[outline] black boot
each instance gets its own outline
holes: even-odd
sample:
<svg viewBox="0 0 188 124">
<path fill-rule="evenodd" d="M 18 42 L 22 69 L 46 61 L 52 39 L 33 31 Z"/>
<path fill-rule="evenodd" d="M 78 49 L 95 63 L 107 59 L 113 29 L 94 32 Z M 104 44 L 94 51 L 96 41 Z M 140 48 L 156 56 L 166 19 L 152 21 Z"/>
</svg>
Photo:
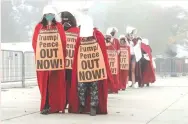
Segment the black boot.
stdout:
<svg viewBox="0 0 188 124">
<path fill-rule="evenodd" d="M 148 82 L 147 87 L 149 87 L 150 86 Z"/>
<path fill-rule="evenodd" d="M 83 113 L 84 111 L 84 106 L 80 105 L 79 109 L 79 113 Z"/>
<path fill-rule="evenodd" d="M 46 115 L 48 115 L 50 111 L 50 107 L 46 107 L 48 108 L 44 108 L 41 112 L 41 114 Z"/>
<path fill-rule="evenodd" d="M 96 107 L 91 107 L 90 110 L 90 115 L 92 116 L 96 116 Z"/>
</svg>

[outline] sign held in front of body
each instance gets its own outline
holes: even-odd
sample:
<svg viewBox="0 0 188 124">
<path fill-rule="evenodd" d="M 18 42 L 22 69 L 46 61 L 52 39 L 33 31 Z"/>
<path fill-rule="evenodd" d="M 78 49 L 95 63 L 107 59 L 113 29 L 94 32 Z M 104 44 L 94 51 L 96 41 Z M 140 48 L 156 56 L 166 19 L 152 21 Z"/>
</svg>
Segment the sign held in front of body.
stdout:
<svg viewBox="0 0 188 124">
<path fill-rule="evenodd" d="M 90 39 L 85 40 L 81 40 L 81 41 L 78 53 L 78 57 L 77 64 L 78 68 L 77 72 L 78 78 L 78 82 L 92 82 L 107 79 L 107 75 L 105 63 L 101 48 L 100 47 L 98 43 L 95 39 Z"/>
<path fill-rule="evenodd" d="M 129 62 L 128 49 L 124 48 L 125 49 L 120 49 L 120 69 L 123 70 L 129 70 Z"/>
<path fill-rule="evenodd" d="M 118 55 L 117 51 L 113 50 L 107 50 L 108 58 L 111 71 L 111 73 L 116 75 L 117 73 L 118 75 Z"/>
<path fill-rule="evenodd" d="M 57 29 L 53 30 L 41 30 L 38 36 L 37 42 L 36 57 L 36 70 L 38 71 L 42 71 L 59 70 L 63 70 L 64 68 L 64 58 L 62 45 L 60 36 Z"/>
<path fill-rule="evenodd" d="M 67 32 L 66 33 L 66 40 L 67 38 L 66 42 L 67 46 L 66 44 L 66 63 L 65 68 L 68 69 L 72 69 L 72 67 L 74 55 L 75 46 L 78 34 Z"/>
</svg>

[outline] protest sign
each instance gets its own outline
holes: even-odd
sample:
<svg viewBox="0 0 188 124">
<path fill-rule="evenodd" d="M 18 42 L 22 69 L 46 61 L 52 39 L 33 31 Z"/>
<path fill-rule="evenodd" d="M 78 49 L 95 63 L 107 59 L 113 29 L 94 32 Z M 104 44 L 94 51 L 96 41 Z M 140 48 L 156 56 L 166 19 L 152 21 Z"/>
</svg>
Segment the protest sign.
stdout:
<svg viewBox="0 0 188 124">
<path fill-rule="evenodd" d="M 36 55 L 36 67 L 37 71 L 42 71 L 59 70 L 63 70 L 64 68 L 64 58 L 62 45 L 60 36 L 58 32 L 58 30 L 41 30 L 38 36 L 37 42 Z"/>
<path fill-rule="evenodd" d="M 75 46 L 78 34 L 74 33 L 66 32 L 66 53 L 65 64 L 66 62 L 65 67 L 67 69 L 72 69 L 72 67 L 74 55 Z"/>
<path fill-rule="evenodd" d="M 108 58 L 111 71 L 112 74 L 118 74 L 118 55 L 117 51 L 113 50 L 107 50 Z"/>
<path fill-rule="evenodd" d="M 78 55 L 77 65 L 78 67 L 77 72 L 78 78 L 78 82 L 92 82 L 107 79 L 107 75 L 105 63 L 101 48 L 96 40 L 92 39 L 93 40 L 82 40 L 79 48 Z"/>
<path fill-rule="evenodd" d="M 124 48 L 125 49 L 120 49 L 120 69 L 123 70 L 129 70 L 129 60 L 128 49 Z"/>
</svg>

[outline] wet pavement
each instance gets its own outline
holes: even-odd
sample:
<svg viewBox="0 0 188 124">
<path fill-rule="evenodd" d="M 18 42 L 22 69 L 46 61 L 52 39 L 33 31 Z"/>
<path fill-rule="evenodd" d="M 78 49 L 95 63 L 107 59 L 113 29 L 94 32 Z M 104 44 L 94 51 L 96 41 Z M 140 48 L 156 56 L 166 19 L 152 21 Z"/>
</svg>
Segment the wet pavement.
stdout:
<svg viewBox="0 0 188 124">
<path fill-rule="evenodd" d="M 2 111 L 1 116 L 2 124 L 64 124 L 188 124 L 188 77 L 182 77 L 178 78 L 165 78 L 163 79 L 159 78 L 156 83 L 149 87 L 147 87 L 136 89 L 129 88 L 125 91 L 120 91 L 119 94 L 110 94 L 108 100 L 108 115 L 98 115 L 94 117 L 88 115 L 70 114 L 68 113 L 64 114 L 60 114 L 42 115 L 39 113 L 40 101 L 40 96 L 39 91 L 37 86 L 29 86 L 25 88 L 20 88 L 2 89 L 1 96 L 1 107 Z"/>
</svg>

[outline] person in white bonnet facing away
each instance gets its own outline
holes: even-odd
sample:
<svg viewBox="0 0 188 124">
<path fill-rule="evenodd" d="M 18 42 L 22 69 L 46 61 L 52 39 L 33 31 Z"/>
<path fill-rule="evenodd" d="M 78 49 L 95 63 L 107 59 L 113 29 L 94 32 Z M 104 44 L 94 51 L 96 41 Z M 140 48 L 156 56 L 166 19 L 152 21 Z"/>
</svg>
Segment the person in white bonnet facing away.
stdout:
<svg viewBox="0 0 188 124">
<path fill-rule="evenodd" d="M 156 79 L 155 74 L 155 66 L 154 64 L 156 63 L 153 63 L 152 50 L 149 44 L 149 40 L 144 38 L 143 40 L 142 38 L 142 42 L 141 45 L 143 57 L 142 56 L 141 62 L 142 78 L 142 82 L 144 86 L 146 84 L 148 87 L 150 83 L 154 83 Z"/>
</svg>

